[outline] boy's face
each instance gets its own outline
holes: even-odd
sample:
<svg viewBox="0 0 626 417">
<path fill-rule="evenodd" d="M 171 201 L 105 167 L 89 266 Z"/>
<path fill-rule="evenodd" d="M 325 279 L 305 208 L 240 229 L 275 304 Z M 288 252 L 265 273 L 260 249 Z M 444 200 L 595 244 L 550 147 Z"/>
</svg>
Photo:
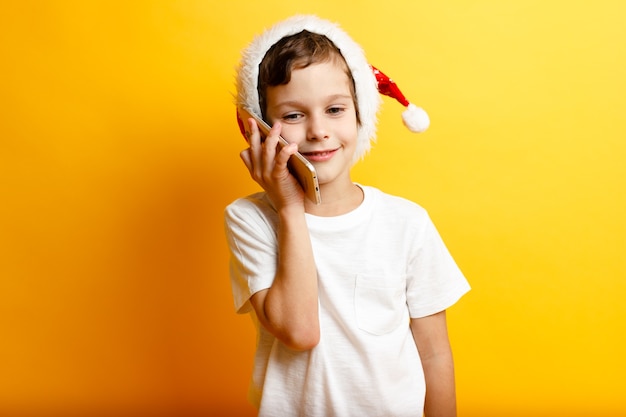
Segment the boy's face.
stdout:
<svg viewBox="0 0 626 417">
<path fill-rule="evenodd" d="M 357 122 L 355 106 L 350 89 L 350 80 L 341 64 L 334 61 L 312 64 L 305 68 L 293 69 L 290 82 L 286 84 L 267 88 L 266 114 L 271 123 L 282 122 L 282 134 L 287 140 L 298 144 L 298 149 L 316 168 L 320 185 L 350 181 L 350 171 L 357 142 Z"/>
</svg>

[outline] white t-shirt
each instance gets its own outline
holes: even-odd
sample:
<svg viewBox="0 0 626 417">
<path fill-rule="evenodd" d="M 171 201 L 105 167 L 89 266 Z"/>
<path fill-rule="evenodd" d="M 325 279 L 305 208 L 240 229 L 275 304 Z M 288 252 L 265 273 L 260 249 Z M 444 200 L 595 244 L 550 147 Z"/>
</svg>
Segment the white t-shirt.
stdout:
<svg viewBox="0 0 626 417">
<path fill-rule="evenodd" d="M 311 351 L 297 352 L 286 347 L 263 328 L 252 314 L 258 330 L 258 342 L 250 393 L 251 400 L 259 409 L 259 416 L 340 416 L 370 417 L 381 416 L 422 416 L 425 391 L 423 370 L 409 325 L 409 319 L 427 316 L 447 309 L 471 288 L 449 253 L 425 210 L 415 203 L 365 186 L 363 203 L 353 211 L 336 217 L 306 215 L 318 274 L 319 307 L 321 340 Z M 231 254 L 230 271 L 235 307 L 238 313 L 253 312 L 249 300 L 251 295 L 272 285 L 277 266 L 277 215 L 266 195 L 259 193 L 236 201 L 227 207 L 225 214 L 227 235 Z"/>
</svg>

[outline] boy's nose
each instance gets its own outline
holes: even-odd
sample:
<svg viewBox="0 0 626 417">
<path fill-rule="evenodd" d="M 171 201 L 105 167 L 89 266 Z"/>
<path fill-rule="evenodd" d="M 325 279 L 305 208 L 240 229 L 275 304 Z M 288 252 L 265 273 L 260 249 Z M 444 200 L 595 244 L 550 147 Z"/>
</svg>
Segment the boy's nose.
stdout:
<svg viewBox="0 0 626 417">
<path fill-rule="evenodd" d="M 328 129 L 323 117 L 319 116 L 310 116 L 308 121 L 307 132 L 307 140 L 324 140 L 329 138 L 329 134 Z"/>
</svg>

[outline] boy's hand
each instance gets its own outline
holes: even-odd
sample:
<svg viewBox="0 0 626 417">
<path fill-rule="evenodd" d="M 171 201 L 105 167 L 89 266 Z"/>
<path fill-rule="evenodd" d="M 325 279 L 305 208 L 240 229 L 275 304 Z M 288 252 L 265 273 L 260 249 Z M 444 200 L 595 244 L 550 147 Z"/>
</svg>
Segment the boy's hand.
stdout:
<svg viewBox="0 0 626 417">
<path fill-rule="evenodd" d="M 300 185 L 288 169 L 287 164 L 289 157 L 297 152 L 297 145 L 292 143 L 277 152 L 278 140 L 281 130 L 281 123 L 275 123 L 266 139 L 262 142 L 260 132 L 254 119 L 248 119 L 249 129 L 248 142 L 250 147 L 241 152 L 240 156 L 248 169 L 252 177 L 266 192 L 278 210 L 285 207 L 293 205 L 304 206 L 304 193 Z"/>
</svg>

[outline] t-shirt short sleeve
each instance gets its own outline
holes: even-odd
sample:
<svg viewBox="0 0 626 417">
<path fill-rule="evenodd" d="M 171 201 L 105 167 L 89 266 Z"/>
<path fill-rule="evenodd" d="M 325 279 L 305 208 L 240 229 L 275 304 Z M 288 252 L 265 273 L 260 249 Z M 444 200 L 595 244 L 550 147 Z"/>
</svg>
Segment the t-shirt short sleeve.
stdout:
<svg viewBox="0 0 626 417">
<path fill-rule="evenodd" d="M 237 200 L 226 208 L 224 216 L 226 236 L 230 254 L 229 269 L 235 310 L 239 313 L 246 313 L 251 310 L 250 297 L 255 293 L 271 286 L 276 273 L 277 261 L 276 249 L 277 239 L 275 229 L 276 217 L 275 212 L 269 204 L 257 195 Z"/>
<path fill-rule="evenodd" d="M 449 252 L 429 216 L 425 213 L 425 219 L 415 241 L 415 246 L 409 263 L 407 283 L 407 303 L 411 318 L 419 318 L 434 314 L 444 310 L 456 303 L 471 287 Z"/>
</svg>

